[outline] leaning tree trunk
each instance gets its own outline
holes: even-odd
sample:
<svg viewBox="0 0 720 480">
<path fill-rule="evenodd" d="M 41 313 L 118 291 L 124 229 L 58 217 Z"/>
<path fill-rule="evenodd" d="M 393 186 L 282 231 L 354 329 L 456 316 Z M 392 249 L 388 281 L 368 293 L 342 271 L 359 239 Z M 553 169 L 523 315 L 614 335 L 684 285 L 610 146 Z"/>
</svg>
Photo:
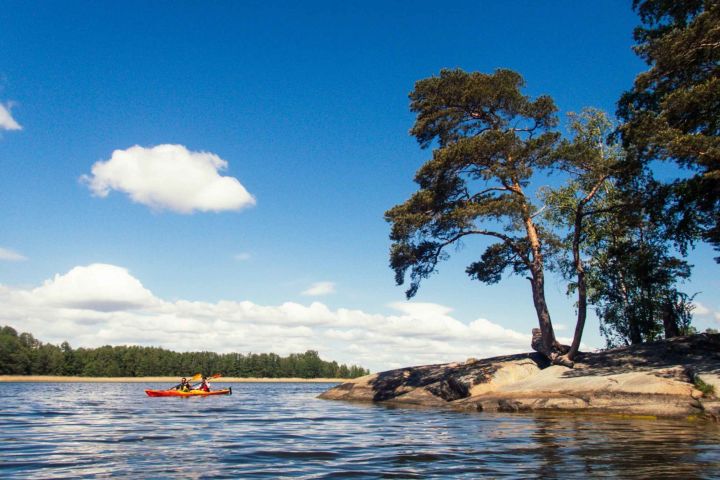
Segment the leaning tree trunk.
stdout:
<svg viewBox="0 0 720 480">
<path fill-rule="evenodd" d="M 531 343 L 532 348 L 541 353 L 554 362 L 563 354 L 567 352 L 568 347 L 561 344 L 556 340 L 549 312 L 545 298 L 544 283 L 544 271 L 543 258 L 539 239 L 536 228 L 530 216 L 526 216 L 525 224 L 532 254 L 532 260 L 530 266 L 530 271 L 531 275 L 529 279 L 532 288 L 533 302 L 537 316 L 539 325 L 540 339 L 533 333 L 533 339 Z"/>
<path fill-rule="evenodd" d="M 554 363 L 562 354 L 567 352 L 568 347 L 562 345 L 556 340 L 548 308 L 545 300 L 544 281 L 544 263 L 540 238 L 527 202 L 519 181 L 513 179 L 512 184 L 506 185 L 509 190 L 523 198 L 523 220 L 532 257 L 528 262 L 530 273 L 529 280 L 531 284 L 534 305 L 538 319 L 540 338 L 533 331 L 532 348 L 544 355 Z"/>
<path fill-rule="evenodd" d="M 540 352 L 551 358 L 551 354 L 555 349 L 556 340 L 548 308 L 545 300 L 544 287 L 544 273 L 542 269 L 533 269 L 532 276 L 530 280 L 532 291 L 533 301 L 537 316 L 540 329 L 542 336 L 540 348 Z"/>
</svg>

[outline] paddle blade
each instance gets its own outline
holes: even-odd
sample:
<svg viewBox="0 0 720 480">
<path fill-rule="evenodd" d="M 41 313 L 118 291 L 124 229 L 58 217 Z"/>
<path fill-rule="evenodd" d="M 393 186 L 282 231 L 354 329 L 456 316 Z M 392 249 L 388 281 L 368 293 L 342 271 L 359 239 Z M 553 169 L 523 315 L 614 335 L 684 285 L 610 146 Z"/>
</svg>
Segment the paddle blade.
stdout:
<svg viewBox="0 0 720 480">
<path fill-rule="evenodd" d="M 200 380 L 202 378 L 202 374 L 200 373 L 198 373 L 193 376 L 193 377 L 189 379 L 189 382 L 192 382 Z"/>
</svg>

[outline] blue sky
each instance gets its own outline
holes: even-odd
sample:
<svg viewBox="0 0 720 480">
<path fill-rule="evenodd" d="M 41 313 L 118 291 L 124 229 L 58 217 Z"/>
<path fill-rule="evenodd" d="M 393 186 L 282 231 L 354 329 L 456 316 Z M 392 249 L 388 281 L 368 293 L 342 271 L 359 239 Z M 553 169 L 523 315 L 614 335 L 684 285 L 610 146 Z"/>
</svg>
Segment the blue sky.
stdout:
<svg viewBox="0 0 720 480">
<path fill-rule="evenodd" d="M 463 269 L 481 250 L 481 244 L 469 244 L 422 286 L 414 304 L 404 304 L 403 287 L 396 287 L 388 264 L 389 230 L 382 213 L 414 192 L 413 173 L 429 157 L 407 133 L 413 122 L 406 98 L 416 81 L 453 67 L 486 72 L 509 67 L 525 76 L 528 95 L 550 94 L 564 113 L 591 105 L 613 112 L 618 96 L 646 66 L 630 51 L 636 18 L 627 2 L 527 1 L 489 2 L 319 2 L 124 2 L 111 9 L 101 2 L 5 2 L 0 22 L 0 105 L 22 129 L 0 128 L 0 247 L 6 258 L 0 265 L 1 300 L 6 303 L 0 322 L 28 330 L 47 341 L 69 340 L 75 346 L 123 342 L 161 344 L 170 348 L 282 352 L 315 347 L 326 357 L 362 363 L 376 370 L 406 362 L 454 360 L 529 347 L 524 337 L 536 323 L 527 280 L 515 278 L 490 287 L 468 280 Z M 103 198 L 82 175 L 93 178 L 93 166 L 137 145 L 142 147 L 137 163 L 152 157 L 160 145 L 178 145 L 199 162 L 218 157 L 228 166 L 218 174 L 236 179 L 255 201 L 240 210 L 182 212 L 136 202 L 117 185 Z M 700 292 L 697 327 L 719 326 L 718 271 L 710 249 L 702 245 L 690 257 L 696 268 L 688 293 Z M 547 291 L 554 322 L 572 330 L 573 309 L 562 281 L 550 278 Z M 175 169 L 145 188 L 165 187 L 196 173 Z M 602 346 L 596 321 L 588 324 L 585 341 L 588 346 Z M 293 317 L 309 318 L 313 301 L 327 310 L 323 323 Z M 265 312 L 240 315 L 226 312 L 244 303 Z M 408 327 L 425 319 L 429 325 L 425 336 L 415 336 Z M 479 319 L 489 322 L 471 336 L 462 329 Z M 430 326 L 433 320 L 458 334 L 451 338 Z M 120 309 L 94 308 L 114 296 Z M 373 340 L 379 348 L 396 349 L 396 356 L 373 353 Z M 506 328 L 486 337 L 481 334 L 498 326 Z M 79 309 L 62 303 L 69 294 Z"/>
</svg>

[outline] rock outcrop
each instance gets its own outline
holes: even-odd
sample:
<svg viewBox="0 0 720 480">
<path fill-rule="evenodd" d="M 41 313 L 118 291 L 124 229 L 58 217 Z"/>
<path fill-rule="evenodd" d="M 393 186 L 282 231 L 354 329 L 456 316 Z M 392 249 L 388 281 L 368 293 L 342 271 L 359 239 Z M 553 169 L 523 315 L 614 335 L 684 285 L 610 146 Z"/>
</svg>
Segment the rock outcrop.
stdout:
<svg viewBox="0 0 720 480">
<path fill-rule="evenodd" d="M 501 412 L 560 411 L 665 417 L 701 417 L 720 421 L 720 401 L 715 394 L 720 394 L 720 334 L 700 334 L 635 346 L 578 355 L 573 369 L 551 364 L 541 354 L 533 353 L 505 356 L 480 360 L 470 359 L 466 362 L 405 368 L 369 375 L 339 385 L 319 395 L 323 399 L 365 401 L 432 406 L 469 411 Z M 714 395 L 702 384 L 714 386 Z"/>
</svg>

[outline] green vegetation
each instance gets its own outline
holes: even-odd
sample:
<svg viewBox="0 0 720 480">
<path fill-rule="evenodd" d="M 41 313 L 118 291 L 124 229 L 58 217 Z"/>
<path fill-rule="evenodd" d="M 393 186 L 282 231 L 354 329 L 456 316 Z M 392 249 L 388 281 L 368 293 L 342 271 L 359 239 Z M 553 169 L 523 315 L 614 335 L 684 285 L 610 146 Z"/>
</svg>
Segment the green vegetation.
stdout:
<svg viewBox="0 0 720 480">
<path fill-rule="evenodd" d="M 565 358 L 571 362 L 578 352 L 587 315 L 588 291 L 591 299 L 594 292 L 592 280 L 598 269 L 597 263 L 592 261 L 591 251 L 603 237 L 598 234 L 599 226 L 605 223 L 615 223 L 614 217 L 621 207 L 614 180 L 623 153 L 615 143 L 605 142 L 612 130 L 612 124 L 604 112 L 589 108 L 578 114 L 569 114 L 571 139 L 562 139 L 556 150 L 556 160 L 553 164 L 553 169 L 568 178 L 565 184 L 553 189 L 546 187 L 541 190 L 547 208 L 544 216 L 560 237 L 555 260 L 562 274 L 569 282 L 568 295 L 577 292 L 577 319 L 575 332 L 571 347 Z"/>
<path fill-rule="evenodd" d="M 19 334 L 11 326 L 0 327 L 0 374 L 21 375 L 48 375 L 128 377 L 153 376 L 180 376 L 202 372 L 208 374 L 221 373 L 225 376 L 279 378 L 289 377 L 306 378 L 353 378 L 369 374 L 368 370 L 354 365 L 348 366 L 322 360 L 316 351 L 311 350 L 301 354 L 293 354 L 283 357 L 272 353 L 243 355 L 238 353 L 220 354 L 209 352 L 176 352 L 154 347 L 126 346 L 105 346 L 97 348 L 84 348 L 72 349 L 66 341 L 59 346 L 40 342 L 27 332 Z"/>
<path fill-rule="evenodd" d="M 542 335 L 541 351 L 552 358 L 562 351 L 562 346 L 556 341 L 545 297 L 545 260 L 556 240 L 554 234 L 537 222 L 539 209 L 526 189 L 534 172 L 552 165 L 559 134 L 553 130 L 558 123 L 555 104 L 548 95 L 531 99 L 520 92 L 525 80 L 517 73 L 509 70 L 497 70 L 494 74 L 470 73 L 458 69 L 441 71 L 440 76 L 419 80 L 410 94 L 412 112 L 417 112 L 416 122 L 411 130 L 423 149 L 438 143 L 431 159 L 420 168 L 414 179 L 421 188 L 405 202 L 386 211 L 386 220 L 392 224 L 390 262 L 398 284 L 402 284 L 409 269 L 411 282 L 406 294 L 409 299 L 417 292 L 420 282 L 434 272 L 439 261 L 448 258 L 446 249 L 472 237 L 483 237 L 492 240 L 478 260 L 467 267 L 468 276 L 485 283 L 497 283 L 507 268 L 517 275 L 526 275 L 531 284 L 533 302 Z"/>
<path fill-rule="evenodd" d="M 624 121 L 619 130 L 627 155 L 630 174 L 645 168 L 654 160 L 676 163 L 682 169 L 677 178 L 658 184 L 645 185 L 645 204 L 661 210 L 666 220 L 667 232 L 683 248 L 697 239 L 705 240 L 720 251 L 720 117 L 720 28 L 720 2 L 708 0 L 634 0 L 633 6 L 640 16 L 643 25 L 635 29 L 636 52 L 651 68 L 636 77 L 633 88 L 622 96 L 618 104 L 618 116 Z"/>
<path fill-rule="evenodd" d="M 700 377 L 696 375 L 693 382 L 695 388 L 702 392 L 703 396 L 715 396 L 715 389 L 714 385 L 704 382 Z"/>
<path fill-rule="evenodd" d="M 472 238 L 483 238 L 480 257 L 465 269 L 470 277 L 487 284 L 499 282 L 505 271 L 528 278 L 539 327 L 532 346 L 556 363 L 570 364 L 580 344 L 589 305 L 595 308 L 609 346 L 641 343 L 691 332 L 692 297 L 680 291 L 677 285 L 690 277 L 691 266 L 677 256 L 701 239 L 720 249 L 720 120 L 720 3 L 713 1 L 634 0 L 644 26 L 636 29 L 637 52 L 651 68 L 637 77 L 633 89 L 623 95 L 617 107 L 622 124 L 615 128 L 604 113 L 591 108 L 570 117 L 567 139 L 559 132 L 554 100 L 546 95 L 533 99 L 523 94 L 524 80 L 517 72 L 501 69 L 491 74 L 454 69 L 418 81 L 409 96 L 416 120 L 410 132 L 423 148 L 434 147 L 432 157 L 415 174 L 419 189 L 409 199 L 385 212 L 391 227 L 390 265 L 400 286 L 409 277 L 408 298 L 415 296 L 421 282 L 435 272 L 439 263 Z M 545 298 L 545 270 L 558 269 L 569 283 L 569 294 L 577 293 L 577 323 L 571 347 L 558 344 Z M 672 161 L 681 167 L 677 180 L 661 183 L 653 177 L 650 163 L 655 160 Z M 560 173 L 560 186 L 531 189 L 543 176 Z"/>
<path fill-rule="evenodd" d="M 589 280 L 591 287 L 590 301 L 594 304 L 601 323 L 600 327 L 609 347 L 640 343 L 678 336 L 689 330 L 691 320 L 692 298 L 679 290 L 676 284 L 690 277 L 690 266 L 684 261 L 671 255 L 666 239 L 661 236 L 660 226 L 641 215 L 634 216 L 631 212 L 626 219 L 634 220 L 634 225 L 623 222 L 610 223 L 601 227 L 608 230 L 608 234 L 594 249 L 594 262 L 597 267 L 593 270 Z"/>
<path fill-rule="evenodd" d="M 587 109 L 578 115 L 571 114 L 570 130 L 573 136 L 572 140 L 564 140 L 558 150 L 561 161 L 558 169 L 569 177 L 570 181 L 560 188 L 546 190 L 547 217 L 557 229 L 572 225 L 564 238 L 558 261 L 561 271 L 569 282 L 569 292 L 577 291 L 578 325 L 569 358 L 579 345 L 579 335 L 583 329 L 588 302 L 593 305 L 601 323 L 600 327 L 609 347 L 652 341 L 684 334 L 690 326 L 692 304 L 689 296 L 678 289 L 677 283 L 690 278 L 690 265 L 672 254 L 659 219 L 643 209 L 642 199 L 635 194 L 638 183 L 648 183 L 648 178 L 635 178 L 631 184 L 623 178 L 625 153 L 612 134 L 615 128 L 603 112 Z"/>
</svg>

